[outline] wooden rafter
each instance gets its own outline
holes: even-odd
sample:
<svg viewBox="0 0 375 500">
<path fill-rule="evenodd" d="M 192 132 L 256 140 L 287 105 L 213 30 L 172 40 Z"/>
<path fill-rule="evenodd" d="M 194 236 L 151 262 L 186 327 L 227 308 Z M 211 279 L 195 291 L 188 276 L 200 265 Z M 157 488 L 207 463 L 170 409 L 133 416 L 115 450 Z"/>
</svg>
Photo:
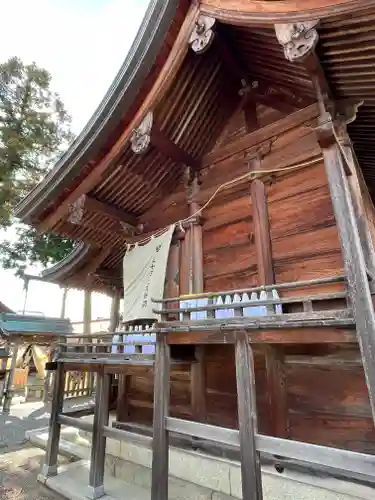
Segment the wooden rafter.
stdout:
<svg viewBox="0 0 375 500">
<path fill-rule="evenodd" d="M 287 114 L 291 113 L 301 108 L 312 104 L 313 100 L 310 98 L 303 98 L 295 94 L 289 95 L 282 91 L 282 85 L 275 86 L 272 82 L 257 78 L 247 74 L 242 68 L 233 52 L 225 42 L 222 35 L 218 34 L 216 37 L 215 42 L 219 50 L 221 56 L 231 74 L 241 83 L 241 88 L 238 93 L 244 97 L 243 102 L 244 111 L 246 116 L 245 109 L 250 101 L 261 104 Z"/>
<path fill-rule="evenodd" d="M 137 217 L 131 214 L 109 204 L 100 201 L 93 197 L 86 196 L 86 200 L 85 207 L 91 212 L 99 213 L 108 217 L 114 220 L 120 221 L 130 225 L 136 227 L 138 223 Z"/>
<path fill-rule="evenodd" d="M 123 153 L 124 149 L 130 138 L 134 128 L 143 116 L 159 102 L 167 93 L 174 80 L 174 78 L 183 62 L 188 48 L 188 42 L 191 32 L 199 13 L 198 5 L 194 3 L 190 7 L 173 46 L 164 65 L 147 96 L 140 107 L 130 121 L 113 147 L 99 162 L 83 180 L 66 198 L 61 204 L 38 225 L 39 232 L 47 232 L 57 225 L 62 218 L 68 214 L 70 205 L 74 203 L 81 195 L 89 192 L 101 180 L 107 169 L 115 163 Z"/>
<path fill-rule="evenodd" d="M 283 46 L 286 59 L 292 62 L 300 62 L 312 78 L 314 86 L 318 85 L 326 99 L 333 100 L 332 93 L 319 60 L 315 52 L 315 49 L 319 39 L 317 28 L 320 19 L 310 20 L 310 21 L 286 24 L 275 24 L 275 33 L 279 43 Z"/>
<path fill-rule="evenodd" d="M 94 213 L 98 213 L 116 221 L 124 223 L 134 228 L 138 225 L 138 220 L 136 216 L 111 205 L 98 200 L 94 197 L 82 194 L 70 207 L 70 213 L 68 217 L 68 222 L 76 225 L 80 225 L 84 217 L 85 210 Z"/>
<path fill-rule="evenodd" d="M 189 166 L 195 170 L 199 170 L 200 162 L 178 145 L 171 140 L 154 122 L 153 114 L 150 110 L 136 129 L 134 129 L 131 139 L 132 150 L 137 154 L 141 154 L 145 152 L 150 144 L 154 146 L 159 151 L 170 158 L 177 163 Z"/>
</svg>

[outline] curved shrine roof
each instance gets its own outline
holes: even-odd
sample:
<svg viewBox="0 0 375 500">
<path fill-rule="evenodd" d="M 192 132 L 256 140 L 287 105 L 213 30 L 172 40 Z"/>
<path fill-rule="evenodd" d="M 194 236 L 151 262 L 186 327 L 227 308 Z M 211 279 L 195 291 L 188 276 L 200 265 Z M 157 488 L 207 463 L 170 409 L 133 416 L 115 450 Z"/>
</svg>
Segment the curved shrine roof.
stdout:
<svg viewBox="0 0 375 500">
<path fill-rule="evenodd" d="M 118 286 L 125 243 L 137 238 L 134 234 L 158 229 L 150 221 L 154 206 L 183 183 L 184 164 L 200 170 L 209 165 L 209 154 L 229 118 L 241 103 L 239 92 L 242 73 L 249 82 L 257 82 L 258 106 L 278 107 L 281 116 L 308 106 L 316 101 L 311 75 L 301 63 L 286 61 L 282 47 L 275 36 L 274 22 L 282 23 L 320 19 L 317 52 L 328 84 L 335 98 L 365 100 L 355 121 L 348 127 L 371 195 L 375 195 L 375 179 L 372 173 L 375 160 L 375 88 L 372 83 L 375 72 L 375 46 L 373 35 L 375 16 L 375 0 L 317 0 L 291 1 L 205 0 L 201 2 L 185 0 L 153 0 L 150 5 L 135 41 L 118 74 L 94 116 L 68 151 L 45 178 L 17 207 L 16 215 L 24 221 L 38 226 L 40 230 L 52 231 L 81 242 L 63 262 L 44 273 L 44 279 L 75 286 L 89 277 L 91 286 L 107 290 L 112 286 Z M 189 38 L 201 13 L 217 18 L 214 44 L 206 52 L 198 55 L 190 49 Z M 131 135 L 150 111 L 156 132 L 146 152 L 141 155 L 132 150 Z M 228 53 L 235 54 L 237 64 Z"/>
</svg>

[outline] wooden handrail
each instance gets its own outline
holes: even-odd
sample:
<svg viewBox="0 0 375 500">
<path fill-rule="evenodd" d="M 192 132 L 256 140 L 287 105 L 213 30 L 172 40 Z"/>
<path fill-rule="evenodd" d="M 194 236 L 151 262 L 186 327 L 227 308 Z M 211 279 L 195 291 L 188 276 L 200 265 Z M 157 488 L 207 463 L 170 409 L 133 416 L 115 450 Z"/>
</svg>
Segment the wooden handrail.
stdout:
<svg viewBox="0 0 375 500">
<path fill-rule="evenodd" d="M 230 290 L 217 292 L 207 292 L 193 295 L 194 299 L 207 298 L 214 298 L 219 296 L 249 293 L 265 291 L 280 290 L 291 288 L 297 288 L 343 282 L 347 279 L 345 276 L 338 276 L 334 277 L 330 277 L 326 278 L 292 282 L 260 286 L 251 288 Z M 164 303 L 175 302 L 188 299 L 190 297 L 182 295 L 178 297 L 158 299 L 151 299 L 155 303 Z"/>
</svg>

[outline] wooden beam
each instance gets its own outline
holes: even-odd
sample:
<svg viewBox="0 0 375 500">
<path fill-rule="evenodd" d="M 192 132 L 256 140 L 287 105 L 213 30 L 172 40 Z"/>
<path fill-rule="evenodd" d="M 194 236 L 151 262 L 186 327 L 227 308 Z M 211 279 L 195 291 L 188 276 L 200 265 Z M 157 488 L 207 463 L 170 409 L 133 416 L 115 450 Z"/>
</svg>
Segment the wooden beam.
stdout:
<svg viewBox="0 0 375 500">
<path fill-rule="evenodd" d="M 200 162 L 171 140 L 154 122 L 153 112 L 149 111 L 142 121 L 133 132 L 131 139 L 131 147 L 133 152 L 137 154 L 141 154 L 145 152 L 150 144 L 154 146 L 159 151 L 177 163 L 185 165 L 190 167 L 194 170 L 199 170 L 200 166 Z"/>
<path fill-rule="evenodd" d="M 255 101 L 249 100 L 246 99 L 246 101 L 243 106 L 243 111 L 245 120 L 245 124 L 247 133 L 250 133 L 260 128 L 259 122 L 257 114 L 257 106 Z"/>
<path fill-rule="evenodd" d="M 98 200 L 91 196 L 86 196 L 84 208 L 91 212 L 98 213 L 106 216 L 114 220 L 120 221 L 130 225 L 136 227 L 138 223 L 137 217 L 132 214 L 126 212 L 113 206 Z"/>
<path fill-rule="evenodd" d="M 304 99 L 290 98 L 281 92 L 277 93 L 277 89 L 273 87 L 273 82 L 253 77 L 246 72 L 240 64 L 232 51 L 225 42 L 223 36 L 219 33 L 215 40 L 222 59 L 230 72 L 230 74 L 236 78 L 242 87 L 239 91 L 239 94 L 247 97 L 244 101 L 244 108 L 249 100 L 253 101 L 287 114 L 292 113 L 299 108 L 312 104 L 313 100 Z M 283 87 L 280 83 L 278 87 Z"/>
<path fill-rule="evenodd" d="M 91 284 L 94 278 L 96 270 L 104 260 L 108 257 L 111 252 L 112 248 L 108 247 L 109 248 L 102 249 L 97 256 L 94 257 L 83 270 L 80 274 L 87 287 Z"/>
<path fill-rule="evenodd" d="M 272 1 L 266 0 L 261 1 L 257 0 L 202 0 L 199 5 L 202 14 L 215 17 L 217 21 L 236 26 L 257 26 L 262 26 L 281 21 L 280 18 L 286 18 L 291 22 L 309 21 L 314 19 L 318 14 L 323 19 L 334 16 L 346 14 L 347 16 L 357 10 L 371 7 L 375 5 L 375 0 L 304 0 L 302 5 L 295 0 Z"/>
<path fill-rule="evenodd" d="M 200 166 L 200 161 L 192 157 L 191 155 L 176 144 L 161 131 L 157 126 L 154 126 L 151 133 L 151 144 L 157 149 L 177 163 L 180 163 L 184 165 L 189 166 L 194 170 L 199 170 Z"/>
<path fill-rule="evenodd" d="M 270 139 L 275 136 L 278 136 L 297 126 L 301 125 L 315 118 L 319 115 L 318 105 L 314 104 L 270 124 L 252 133 L 233 141 L 231 144 L 217 149 L 203 157 L 202 166 L 203 168 L 224 160 L 233 155 L 262 143 Z"/>
<path fill-rule="evenodd" d="M 315 52 L 315 49 L 319 39 L 317 28 L 320 19 L 316 19 L 305 22 L 275 24 L 275 31 L 277 39 L 284 49 L 284 54 L 287 59 L 292 62 L 300 62 L 306 70 L 311 76 L 314 82 L 318 82 L 321 90 L 326 99 L 333 100 L 333 95 L 319 60 Z"/>
</svg>

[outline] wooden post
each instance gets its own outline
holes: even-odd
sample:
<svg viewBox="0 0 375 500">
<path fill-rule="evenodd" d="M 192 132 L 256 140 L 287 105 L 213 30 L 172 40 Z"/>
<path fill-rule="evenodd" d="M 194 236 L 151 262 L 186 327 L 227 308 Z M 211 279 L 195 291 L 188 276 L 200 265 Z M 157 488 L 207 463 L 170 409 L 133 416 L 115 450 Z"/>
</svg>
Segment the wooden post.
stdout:
<svg viewBox="0 0 375 500">
<path fill-rule="evenodd" d="M 67 300 L 68 288 L 64 287 L 63 290 L 61 307 L 60 318 L 63 319 L 65 318 L 66 310 L 66 304 Z"/>
<path fill-rule="evenodd" d="M 44 479 L 56 475 L 57 473 L 58 454 L 61 426 L 58 419 L 63 407 L 63 403 L 65 383 L 65 372 L 63 363 L 58 363 L 56 372 L 55 373 L 51 411 L 49 426 L 49 433 L 45 463 L 42 468 L 41 475 Z"/>
<path fill-rule="evenodd" d="M 205 355 L 205 345 L 195 346 L 195 361 L 191 367 L 191 386 L 192 408 L 192 415 L 195 421 L 206 422 L 206 378 Z M 189 230 L 191 241 L 192 293 L 202 293 L 204 289 L 203 254 L 203 236 L 202 219 L 201 214 L 197 214 Z M 195 174 L 190 186 L 191 188 L 189 198 L 189 212 L 192 217 L 199 211 L 200 207 L 196 200 L 200 188 L 198 175 Z"/>
<path fill-rule="evenodd" d="M 84 293 L 84 303 L 83 322 L 84 334 L 91 334 L 91 316 L 92 312 L 91 299 L 91 290 L 85 290 Z"/>
<path fill-rule="evenodd" d="M 125 422 L 129 420 L 129 395 L 131 379 L 131 375 L 126 374 L 122 373 L 119 376 L 118 389 L 118 393 L 116 409 L 116 420 L 119 422 Z"/>
<path fill-rule="evenodd" d="M 257 260 L 258 285 L 266 285 L 273 284 L 275 280 L 274 275 L 270 234 L 268 213 L 266 193 L 266 188 L 263 182 L 256 178 L 251 184 L 251 193 L 253 218 L 255 241 Z"/>
<path fill-rule="evenodd" d="M 270 434 L 277 437 L 289 438 L 290 429 L 288 414 L 286 377 L 285 368 L 283 346 L 279 346 L 265 345 L 266 374 L 267 380 L 267 393 L 269 409 L 269 430 Z"/>
<path fill-rule="evenodd" d="M 104 426 L 108 426 L 109 416 L 109 406 L 110 384 L 111 379 L 110 374 L 104 372 L 103 367 L 97 374 L 97 382 L 94 419 L 92 439 L 91 458 L 89 481 L 89 487 L 87 497 L 93 500 L 104 496 L 104 476 L 105 460 L 106 438 L 104 434 Z"/>
<path fill-rule="evenodd" d="M 317 131 L 318 140 L 323 152 L 324 160 L 333 207 L 339 234 L 344 264 L 347 276 L 347 284 L 349 296 L 356 322 L 356 331 L 361 352 L 373 419 L 375 423 L 375 315 L 368 280 L 363 252 L 358 229 L 356 222 L 353 205 L 345 172 L 340 150 L 335 140 L 332 121 L 329 114 L 321 116 L 321 124 Z"/>
<path fill-rule="evenodd" d="M 241 468 L 242 478 L 242 492 L 244 500 L 263 500 L 262 490 L 261 475 L 259 452 L 257 452 L 255 439 L 257 430 L 256 413 L 255 381 L 252 354 L 251 348 L 246 339 L 244 338 L 236 341 L 235 347 L 236 367 L 236 373 L 238 404 L 239 435 L 240 439 Z"/>
<path fill-rule="evenodd" d="M 114 294 L 112 298 L 110 316 L 109 332 L 115 332 L 118 327 L 119 321 L 119 317 L 120 295 L 120 290 L 117 288 L 114 289 Z"/>
<path fill-rule="evenodd" d="M 166 336 L 163 334 L 157 334 L 155 364 L 154 389 L 153 437 L 152 446 L 153 453 L 152 462 L 152 477 L 151 500 L 168 500 L 168 465 L 169 443 L 169 434 L 166 428 L 166 424 L 165 420 L 168 415 L 170 391 L 169 375 L 170 371 L 170 351 L 169 346 L 166 342 Z"/>
<path fill-rule="evenodd" d="M 84 289 L 84 300 L 83 323 L 83 333 L 91 336 L 92 305 L 91 301 L 92 297 L 91 290 Z M 93 372 L 89 372 L 88 381 L 88 396 L 92 395 L 94 391 L 94 383 L 95 375 Z M 87 351 L 88 353 L 92 352 L 93 348 L 88 346 Z M 91 343 L 93 339 L 88 338 L 86 343 Z"/>
<path fill-rule="evenodd" d="M 47 404 L 49 399 L 50 383 L 52 376 L 52 372 L 46 369 L 45 374 L 43 392 L 43 404 Z M 53 343 L 51 343 L 48 350 L 48 362 L 52 362 L 53 350 L 54 352 L 54 347 Z"/>
<path fill-rule="evenodd" d="M 9 371 L 7 374 L 6 381 L 4 385 L 4 392 L 3 413 L 10 413 L 11 404 L 14 393 L 14 378 L 15 374 L 17 357 L 19 346 L 18 340 L 13 345 L 12 355 L 11 359 L 11 363 Z"/>
<path fill-rule="evenodd" d="M 276 346 L 266 345 L 263 349 L 265 357 L 267 385 L 269 425 L 269 433 L 274 436 L 281 437 L 287 437 L 289 428 L 288 419 L 287 395 L 285 374 L 283 364 L 283 358 L 282 347 Z M 257 260 L 258 285 L 272 285 L 275 281 L 270 233 L 267 200 L 266 187 L 261 180 L 255 179 L 251 185 L 251 194 L 253 219 Z M 254 168 L 259 167 L 259 160 L 254 160 Z"/>
<path fill-rule="evenodd" d="M 346 130 L 346 126 L 341 126 L 341 131 L 338 135 L 339 142 L 343 150 L 344 150 L 346 159 L 349 164 L 348 166 L 351 174 L 348 178 L 349 189 L 351 194 L 356 221 L 365 261 L 367 268 L 373 279 L 375 278 L 375 254 L 363 198 L 359 176 L 361 175 L 350 138 Z"/>
</svg>

